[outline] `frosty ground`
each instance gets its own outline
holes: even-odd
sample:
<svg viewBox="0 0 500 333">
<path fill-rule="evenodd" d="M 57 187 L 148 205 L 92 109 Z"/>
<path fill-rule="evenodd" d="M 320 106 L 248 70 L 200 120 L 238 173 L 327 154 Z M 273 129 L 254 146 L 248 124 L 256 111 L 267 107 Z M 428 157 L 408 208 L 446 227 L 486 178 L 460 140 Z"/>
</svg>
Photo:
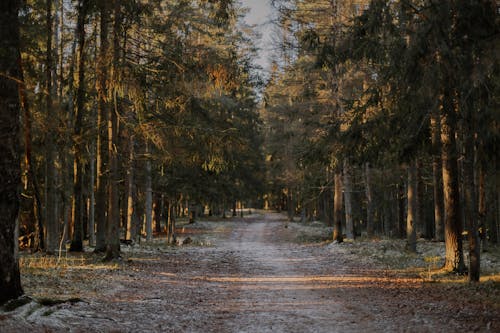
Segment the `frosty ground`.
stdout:
<svg viewBox="0 0 500 333">
<path fill-rule="evenodd" d="M 480 284 L 470 285 L 461 277 L 445 275 L 437 269 L 441 264 L 444 247 L 442 243 L 419 241 L 417 255 L 405 253 L 403 241 L 380 239 L 333 244 L 325 240 L 331 236 L 331 229 L 318 222 L 308 224 L 286 223 L 282 214 L 259 211 L 242 218 L 206 221 L 180 226 L 178 239 L 192 241 L 180 246 L 167 246 L 160 234 L 153 242 L 123 248 L 123 260 L 102 264 L 99 256 L 91 253 L 63 255 L 58 258 L 23 253 L 21 259 L 22 280 L 27 297 L 5 307 L 0 313 L 0 332 L 446 332 L 500 332 L 500 257 L 498 248 L 491 248 L 482 256 L 483 278 Z"/>
</svg>

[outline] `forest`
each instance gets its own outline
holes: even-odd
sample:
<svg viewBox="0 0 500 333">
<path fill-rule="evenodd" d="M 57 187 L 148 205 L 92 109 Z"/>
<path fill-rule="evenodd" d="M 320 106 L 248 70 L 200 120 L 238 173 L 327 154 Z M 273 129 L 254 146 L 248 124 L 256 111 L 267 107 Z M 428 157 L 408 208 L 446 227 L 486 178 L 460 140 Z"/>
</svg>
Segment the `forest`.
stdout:
<svg viewBox="0 0 500 333">
<path fill-rule="evenodd" d="M 273 262 L 271 257 L 302 261 L 311 255 L 326 266 L 338 265 L 356 271 L 355 264 L 379 250 L 398 247 L 395 255 L 413 259 L 429 247 L 440 250 L 422 266 L 471 283 L 455 292 L 495 294 L 498 300 L 500 237 L 500 166 L 498 144 L 500 136 L 500 2 L 491 0 L 343 0 L 271 0 L 268 24 L 273 26 L 269 69 L 257 65 L 259 32 L 243 19 L 249 10 L 238 0 L 3 0 L 0 4 L 0 266 L 0 305 L 25 294 L 36 294 L 33 269 L 27 262 L 41 261 L 60 270 L 61 258 L 81 258 L 98 268 L 117 266 L 122 275 L 130 267 L 152 273 L 142 266 L 149 256 L 162 255 L 160 277 L 179 270 L 194 283 L 205 274 L 204 283 L 255 283 L 236 274 L 253 274 L 250 261 Z M 276 276 L 290 275 L 286 289 L 296 294 L 306 282 L 294 279 L 309 269 L 317 274 L 307 279 L 307 286 L 332 283 L 345 276 L 298 265 L 289 271 L 279 265 Z M 479 330 L 500 329 L 498 305 L 484 304 Z M 241 317 L 238 326 L 207 326 L 209 331 L 266 331 L 266 326 L 247 326 Z M 329 331 L 327 327 L 283 326 L 278 331 Z M 413 292 L 414 281 L 398 275 L 393 282 Z M 439 286 L 428 286 L 429 296 L 413 296 L 428 305 Z M 379 326 L 349 326 L 352 331 L 383 331 L 383 325 Z M 318 229 L 323 231 L 313 248 L 304 246 Z M 42 326 L 17 326 L 7 320 L 3 324 L 12 331 Z M 487 271 L 492 290 L 477 285 Z M 187 325 L 171 331 L 203 331 L 203 327 Z M 223 287 L 216 285 L 222 300 L 233 300 Z M 121 330 L 119 326 L 102 326 L 100 331 Z M 297 245 L 295 233 L 308 233 Z M 81 331 L 97 329 L 90 326 L 77 326 Z M 259 276 L 263 284 L 277 281 Z M 369 289 L 361 298 L 379 293 Z M 441 328 L 437 322 L 423 331 Z M 205 256 L 210 265 L 198 267 Z M 0 331 L 6 316 L 0 313 Z M 331 252 L 332 263 L 322 257 Z M 130 325 L 122 331 L 137 331 Z M 287 305 L 288 293 L 281 301 Z"/>
</svg>

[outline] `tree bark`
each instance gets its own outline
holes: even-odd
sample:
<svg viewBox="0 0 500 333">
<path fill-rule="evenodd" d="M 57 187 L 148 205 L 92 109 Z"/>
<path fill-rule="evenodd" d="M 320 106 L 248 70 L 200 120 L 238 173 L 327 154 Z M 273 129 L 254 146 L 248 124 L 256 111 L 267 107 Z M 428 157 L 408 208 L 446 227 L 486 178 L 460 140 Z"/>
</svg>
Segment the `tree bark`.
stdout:
<svg viewBox="0 0 500 333">
<path fill-rule="evenodd" d="M 107 59 L 109 46 L 108 39 L 108 24 L 109 14 L 108 1 L 99 1 L 100 13 L 100 46 L 98 63 L 96 88 L 98 96 L 98 105 L 97 126 L 98 130 L 97 143 L 97 168 L 96 191 L 96 235 L 96 243 L 95 252 L 104 252 L 106 248 L 106 192 L 108 176 L 107 145 L 107 139 L 106 128 L 108 113 L 108 105 L 107 101 L 108 87 L 108 71 L 107 69 L 108 63 Z"/>
<path fill-rule="evenodd" d="M 70 251 L 74 251 L 79 252 L 83 251 L 83 210 L 84 206 L 82 181 L 84 168 L 82 161 L 83 144 L 84 145 L 82 134 L 85 92 L 85 63 L 86 59 L 85 46 L 85 22 L 87 14 L 87 0 L 80 0 L 78 4 L 77 34 L 78 38 L 78 87 L 76 101 L 76 115 L 74 127 L 74 172 L 73 203 L 72 208 L 73 214 L 73 236 L 70 247 Z"/>
<path fill-rule="evenodd" d="M 153 215 L 154 229 L 156 233 L 160 233 L 161 231 L 162 210 L 162 197 L 159 193 L 155 193 L 153 202 Z"/>
<path fill-rule="evenodd" d="M 479 162 L 478 171 L 478 226 L 480 239 L 482 246 L 482 252 L 486 252 L 488 245 L 488 241 L 486 231 L 486 201 L 485 178 L 485 173 L 484 166 Z"/>
<path fill-rule="evenodd" d="M 130 135 L 129 142 L 129 160 L 127 174 L 127 204 L 126 235 L 126 240 L 132 240 L 134 234 L 133 227 L 134 205 L 134 170 L 135 165 L 134 148 L 135 142 L 134 135 Z"/>
<path fill-rule="evenodd" d="M 32 206 L 34 219 L 35 217 L 34 226 L 35 232 L 33 248 L 34 251 L 40 251 L 45 249 L 43 221 L 41 211 L 42 213 L 42 207 L 40 195 L 40 189 L 33 163 L 32 152 L 32 119 L 31 112 L 26 93 L 26 86 L 24 80 L 24 74 L 20 51 L 18 57 L 19 77 L 20 81 L 18 87 L 20 101 L 20 105 L 24 115 L 23 120 L 24 139 L 25 151 L 25 158 L 26 172 L 28 180 L 28 186 L 33 187 L 33 196 L 34 198 Z"/>
<path fill-rule="evenodd" d="M 17 232 L 18 228 L 17 223 L 20 201 L 21 178 L 20 167 L 20 125 L 19 121 L 20 111 L 18 86 L 19 74 L 18 60 L 20 43 L 19 34 L 18 12 L 20 5 L 19 1 L 13 0 L 5 0 L 0 3 L 0 50 L 4 51 L 0 59 L 0 153 L 2 157 L 0 165 L 0 305 L 23 294 L 21 285 L 17 250 L 18 246 Z"/>
<path fill-rule="evenodd" d="M 287 190 L 287 213 L 289 222 L 293 222 L 294 221 L 295 209 L 294 194 L 291 188 L 291 186 L 289 186 Z"/>
<path fill-rule="evenodd" d="M 108 219 L 106 243 L 106 259 L 110 260 L 115 259 L 120 257 L 120 218 L 119 195 L 119 183 L 120 177 L 118 167 L 118 149 L 119 145 L 118 134 L 118 116 L 120 105 L 118 93 L 120 81 L 119 69 L 120 65 L 120 42 L 122 17 L 121 12 L 121 2 L 118 0 L 114 0 L 113 52 L 112 75 L 112 86 L 113 102 L 114 108 L 109 108 L 108 121 L 108 157 L 110 165 L 110 178 L 108 184 Z"/>
<path fill-rule="evenodd" d="M 441 118 L 442 165 L 442 170 L 444 201 L 444 212 L 445 218 L 444 222 L 445 230 L 445 261 L 444 268 L 458 273 L 463 273 L 465 269 L 463 254 L 462 235 L 462 222 L 460 208 L 460 202 L 458 178 L 457 151 L 455 135 L 456 121 L 456 117 L 451 93 L 447 92 L 443 98 L 443 112 Z"/>
<path fill-rule="evenodd" d="M 167 243 L 170 244 L 175 244 L 176 240 L 175 229 L 175 206 L 170 199 L 167 204 L 168 205 L 167 226 Z"/>
<path fill-rule="evenodd" d="M 149 143 L 146 143 L 146 156 L 147 154 L 146 163 L 146 197 L 145 202 L 146 208 L 145 206 L 146 220 L 146 240 L 151 241 L 153 237 L 152 218 L 152 178 L 151 171 L 152 173 L 151 161 L 149 157 Z"/>
<path fill-rule="evenodd" d="M 334 222 L 333 241 L 339 242 L 339 243 L 343 241 L 342 226 L 342 209 L 343 205 L 342 182 L 342 175 L 339 167 L 335 172 L 334 177 L 334 210 L 333 214 Z"/>
<path fill-rule="evenodd" d="M 89 220 L 88 226 L 89 242 L 89 246 L 95 246 L 96 242 L 95 225 L 95 193 L 94 189 L 95 177 L 95 152 L 96 148 L 95 147 L 95 142 L 91 142 L 90 144 L 89 165 L 90 163 L 89 172 Z"/>
<path fill-rule="evenodd" d="M 475 142 L 474 138 L 475 132 L 475 121 L 471 104 L 469 100 L 465 114 L 465 120 L 462 127 L 463 133 L 464 151 L 465 155 L 463 159 L 464 163 L 463 166 L 464 168 L 463 173 L 464 177 L 463 181 L 464 185 L 465 215 L 466 225 L 468 230 L 469 252 L 469 267 L 468 278 L 470 282 L 479 282 L 480 276 L 480 244 L 478 230 L 478 217 L 477 200 L 474 177 L 475 172 Z"/>
<path fill-rule="evenodd" d="M 52 12 L 52 0 L 46 0 L 46 31 L 47 35 L 46 46 L 46 80 L 45 84 L 46 104 L 46 127 L 47 125 L 45 146 L 46 148 L 46 196 L 45 211 L 46 233 L 46 253 L 53 254 L 58 250 L 59 244 L 59 225 L 57 215 L 57 202 L 56 170 L 55 157 L 56 153 L 55 148 L 55 138 L 56 134 L 54 126 L 54 120 L 56 117 L 53 106 L 52 94 L 53 90 L 52 85 L 53 63 L 52 51 L 52 27 L 53 23 Z"/>
<path fill-rule="evenodd" d="M 352 240 L 355 238 L 354 231 L 353 215 L 352 202 L 352 193 L 353 193 L 351 177 L 352 177 L 352 170 L 349 162 L 346 158 L 343 163 L 344 183 L 343 181 L 344 193 L 344 205 L 345 209 L 346 229 L 346 238 Z"/>
<path fill-rule="evenodd" d="M 431 112 L 431 128 L 432 150 L 433 185 L 434 203 L 434 238 L 438 241 L 444 241 L 443 209 L 443 192 L 442 171 L 442 167 L 440 151 L 441 151 L 440 128 L 440 120 L 437 111 Z"/>
<path fill-rule="evenodd" d="M 407 218 L 406 231 L 407 239 L 406 246 L 407 250 L 413 253 L 416 253 L 416 222 L 417 198 L 416 200 L 417 192 L 417 168 L 416 161 L 412 161 L 408 167 L 408 174 L 407 197 Z"/>
<path fill-rule="evenodd" d="M 365 186 L 367 205 L 367 220 L 366 224 L 367 232 L 368 237 L 373 237 L 374 233 L 374 219 L 373 214 L 374 214 L 372 186 L 371 173 L 371 169 L 368 162 L 365 167 Z"/>
</svg>

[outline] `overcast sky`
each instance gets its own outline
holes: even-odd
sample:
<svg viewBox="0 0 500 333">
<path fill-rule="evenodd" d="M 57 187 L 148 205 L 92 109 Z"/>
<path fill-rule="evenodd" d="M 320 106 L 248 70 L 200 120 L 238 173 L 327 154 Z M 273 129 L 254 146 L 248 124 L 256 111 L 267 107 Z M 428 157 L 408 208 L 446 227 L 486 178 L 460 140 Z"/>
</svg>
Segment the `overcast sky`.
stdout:
<svg viewBox="0 0 500 333">
<path fill-rule="evenodd" d="M 257 64 L 261 65 L 264 69 L 264 71 L 267 71 L 270 63 L 269 59 L 271 50 L 271 24 L 269 24 L 271 12 L 270 0 L 240 0 L 244 7 L 250 8 L 250 12 L 246 15 L 246 22 L 250 25 L 256 25 L 256 29 L 261 33 L 262 39 L 256 43 L 260 49 L 259 54 L 259 59 L 257 59 Z"/>
</svg>

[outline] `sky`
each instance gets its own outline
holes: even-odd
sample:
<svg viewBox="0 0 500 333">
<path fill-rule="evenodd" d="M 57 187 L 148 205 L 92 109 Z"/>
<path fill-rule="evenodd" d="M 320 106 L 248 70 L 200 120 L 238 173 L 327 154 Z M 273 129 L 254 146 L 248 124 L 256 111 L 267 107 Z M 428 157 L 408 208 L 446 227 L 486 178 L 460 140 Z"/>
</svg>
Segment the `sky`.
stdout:
<svg viewBox="0 0 500 333">
<path fill-rule="evenodd" d="M 262 36 L 261 40 L 256 43 L 260 50 L 259 53 L 259 57 L 256 61 L 257 64 L 263 67 L 265 73 L 268 71 L 270 63 L 270 54 L 272 49 L 271 40 L 272 25 L 269 23 L 271 14 L 271 9 L 270 0 L 240 0 L 244 7 L 251 8 L 245 19 L 246 23 L 250 25 L 256 25 L 256 29 L 260 32 Z"/>
</svg>

